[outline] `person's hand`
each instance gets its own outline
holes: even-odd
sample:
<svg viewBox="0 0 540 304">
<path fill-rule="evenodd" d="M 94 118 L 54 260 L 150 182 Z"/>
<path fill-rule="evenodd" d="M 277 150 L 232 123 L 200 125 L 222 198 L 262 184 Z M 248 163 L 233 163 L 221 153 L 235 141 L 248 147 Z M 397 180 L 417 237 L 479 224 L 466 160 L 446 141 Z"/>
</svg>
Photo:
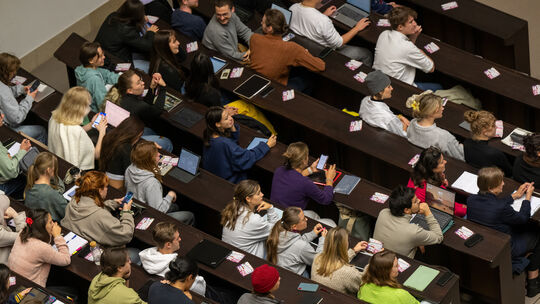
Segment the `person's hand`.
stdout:
<svg viewBox="0 0 540 304">
<path fill-rule="evenodd" d="M 333 185 L 333 182 L 336 175 L 336 165 L 334 164 L 332 165 L 328 166 L 330 167 L 325 171 L 326 183 L 326 185 Z"/>
<path fill-rule="evenodd" d="M 2 112 L 0 115 L 0 127 L 2 127 L 4 123 L 4 120 L 5 116 Z"/>
<path fill-rule="evenodd" d="M 421 202 L 419 205 L 419 213 L 425 215 L 423 216 L 427 216 L 431 214 L 431 211 L 428 204 L 424 202 Z"/>
<path fill-rule="evenodd" d="M 152 82 L 156 83 L 154 84 L 159 84 L 161 86 L 166 86 L 166 84 L 164 80 L 163 79 L 162 75 L 159 73 L 155 73 L 153 74 L 152 75 Z"/>
<path fill-rule="evenodd" d="M 22 297 L 26 296 L 32 289 L 30 286 L 29 288 L 27 288 L 20 292 L 19 293 Z"/>
<path fill-rule="evenodd" d="M 257 206 L 256 212 L 261 212 L 259 211 L 267 210 L 273 207 L 273 205 L 267 202 L 263 201 L 262 203 Z"/>
<path fill-rule="evenodd" d="M 386 4 L 393 6 L 392 7 L 394 8 L 399 7 L 401 7 L 401 5 L 397 4 L 394 2 L 390 2 Z"/>
<path fill-rule="evenodd" d="M 106 132 L 107 124 L 107 120 L 105 116 L 104 116 L 96 127 L 96 128 L 100 134 L 105 134 Z"/>
<path fill-rule="evenodd" d="M 130 199 L 129 202 L 123 204 L 123 208 L 122 209 L 123 211 L 127 211 L 131 210 L 133 199 Z M 120 204 L 122 201 L 122 199 L 120 199 Z"/>
<path fill-rule="evenodd" d="M 318 234 L 322 232 L 324 227 L 322 226 L 323 225 L 319 223 L 315 225 L 313 229 L 313 233 L 314 231 L 317 235 Z"/>
<path fill-rule="evenodd" d="M 318 168 L 317 170 L 318 163 L 320 159 L 321 158 L 317 158 L 311 165 L 309 168 L 311 168 L 311 170 L 314 174 L 314 172 L 318 172 L 319 170 Z"/>
<path fill-rule="evenodd" d="M 337 8 L 337 7 L 333 5 L 329 7 L 323 12 L 324 15 L 329 16 L 333 15 L 336 12 Z"/>
<path fill-rule="evenodd" d="M 368 246 L 368 242 L 364 241 L 360 241 L 355 245 L 353 249 L 355 253 L 357 253 L 363 250 L 365 250 Z"/>
<path fill-rule="evenodd" d="M 152 25 L 146 30 L 149 31 L 150 31 L 155 33 L 159 31 L 159 30 L 158 26 L 154 25 Z"/>
<path fill-rule="evenodd" d="M 274 134 L 272 134 L 268 139 L 266 144 L 267 144 L 269 148 L 273 148 L 276 145 L 277 141 L 277 136 Z"/>
<path fill-rule="evenodd" d="M 61 227 L 57 224 L 59 223 L 53 222 L 53 227 L 52 225 L 51 233 L 53 237 L 56 237 L 61 235 Z"/>
<path fill-rule="evenodd" d="M 37 89 L 32 92 L 30 92 L 30 88 L 31 86 L 29 85 L 27 86 L 25 86 L 24 89 L 27 95 L 31 96 L 34 100 L 35 99 L 38 92 L 38 90 Z"/>
<path fill-rule="evenodd" d="M 8 207 L 5 211 L 4 218 L 7 219 L 11 219 L 17 216 L 18 215 L 17 211 L 15 211 L 12 207 Z"/>
<path fill-rule="evenodd" d="M 20 149 L 27 151 L 29 151 L 31 147 L 31 142 L 27 139 L 23 139 L 20 146 Z"/>
<path fill-rule="evenodd" d="M 422 31 L 422 26 L 418 25 L 417 24 L 415 31 L 414 30 L 414 35 L 418 36 Z"/>
<path fill-rule="evenodd" d="M 225 106 L 224 108 L 230 116 L 232 116 L 237 115 L 239 111 L 238 108 L 231 106 Z"/>
<path fill-rule="evenodd" d="M 167 195 L 172 197 L 171 203 L 172 202 L 174 203 L 176 200 L 177 196 L 175 192 L 173 191 L 169 191 Z"/>
<path fill-rule="evenodd" d="M 527 189 L 530 184 L 531 183 L 524 183 L 511 195 L 514 200 L 522 197 L 525 193 Z"/>
<path fill-rule="evenodd" d="M 250 49 L 249 49 L 243 54 L 242 58 L 242 61 L 246 63 L 250 61 Z"/>
<path fill-rule="evenodd" d="M 162 280 L 161 279 L 160 283 L 165 284 L 170 284 L 170 281 L 168 280 L 164 280 L 166 279 Z"/>
<path fill-rule="evenodd" d="M 370 25 L 371 21 L 366 17 L 367 18 L 363 18 L 357 22 L 358 23 L 354 26 L 355 30 L 360 31 L 364 30 L 364 29 Z"/>
<path fill-rule="evenodd" d="M 161 146 L 155 142 L 154 141 L 154 145 L 155 145 L 157 149 L 162 149 L 162 146 Z"/>
<path fill-rule="evenodd" d="M 535 188 L 534 186 L 534 182 L 532 182 L 532 184 L 531 182 L 527 188 L 526 193 L 526 199 L 530 201 L 531 198 Z"/>
<path fill-rule="evenodd" d="M 408 119 L 401 115 L 397 115 L 398 119 L 402 122 L 403 126 L 403 130 L 406 131 L 407 131 L 408 128 L 410 124 L 410 121 Z"/>
<path fill-rule="evenodd" d="M 328 231 L 324 226 L 321 232 L 321 236 L 323 237 L 327 237 L 326 236 L 328 232 Z"/>
</svg>

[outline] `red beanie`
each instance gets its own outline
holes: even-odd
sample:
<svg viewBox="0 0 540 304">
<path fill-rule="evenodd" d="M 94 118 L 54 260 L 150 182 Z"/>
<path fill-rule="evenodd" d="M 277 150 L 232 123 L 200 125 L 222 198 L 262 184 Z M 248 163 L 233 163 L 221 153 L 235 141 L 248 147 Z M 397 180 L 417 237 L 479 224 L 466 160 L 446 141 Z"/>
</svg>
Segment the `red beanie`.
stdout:
<svg viewBox="0 0 540 304">
<path fill-rule="evenodd" d="M 275 285 L 279 279 L 279 274 L 276 268 L 265 264 L 256 268 L 252 274 L 251 278 L 254 292 L 263 294 L 269 292 Z"/>
</svg>

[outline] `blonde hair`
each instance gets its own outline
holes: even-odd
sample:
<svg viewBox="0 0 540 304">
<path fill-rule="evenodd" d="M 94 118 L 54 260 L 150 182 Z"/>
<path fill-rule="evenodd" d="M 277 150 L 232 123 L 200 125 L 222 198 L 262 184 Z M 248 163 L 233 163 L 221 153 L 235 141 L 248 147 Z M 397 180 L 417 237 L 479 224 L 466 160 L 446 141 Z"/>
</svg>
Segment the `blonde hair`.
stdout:
<svg viewBox="0 0 540 304">
<path fill-rule="evenodd" d="M 60 103 L 56 109 L 52 113 L 52 118 L 58 122 L 67 125 L 80 125 L 85 117 L 90 112 L 91 97 L 90 93 L 84 88 L 80 86 L 76 86 L 71 88 L 66 92 L 62 98 Z"/>
<path fill-rule="evenodd" d="M 283 155 L 286 159 L 285 164 L 286 169 L 298 169 L 296 168 L 304 169 L 306 159 L 309 155 L 309 151 L 308 147 L 305 143 L 301 142 L 296 142 L 289 145 L 287 149 Z"/>
<path fill-rule="evenodd" d="M 325 239 L 324 248 L 321 254 L 316 257 L 314 263 L 319 265 L 319 269 L 316 269 L 317 274 L 326 277 L 330 276 L 335 271 L 339 269 L 344 265 L 349 264 L 348 249 L 349 245 L 348 240 L 348 233 L 343 227 L 335 227 L 329 230 Z"/>
<path fill-rule="evenodd" d="M 420 119 L 422 119 L 434 114 L 442 105 L 443 101 L 441 97 L 433 94 L 431 90 L 428 90 L 420 94 L 415 94 L 408 98 L 406 102 L 407 108 L 412 108 L 413 112 L 413 117 Z"/>
<path fill-rule="evenodd" d="M 489 190 L 497 187 L 501 184 L 503 180 L 504 174 L 502 170 L 496 167 L 487 167 L 479 170 L 478 173 L 477 185 L 479 189 L 479 193 L 481 194 L 485 193 L 489 193 Z"/>
<path fill-rule="evenodd" d="M 481 135 L 483 131 L 489 130 L 494 127 L 496 119 L 494 115 L 490 112 L 482 110 L 480 111 L 469 110 L 464 113 L 464 117 L 465 121 L 469 122 L 471 126 L 471 131 L 473 135 Z"/>
</svg>

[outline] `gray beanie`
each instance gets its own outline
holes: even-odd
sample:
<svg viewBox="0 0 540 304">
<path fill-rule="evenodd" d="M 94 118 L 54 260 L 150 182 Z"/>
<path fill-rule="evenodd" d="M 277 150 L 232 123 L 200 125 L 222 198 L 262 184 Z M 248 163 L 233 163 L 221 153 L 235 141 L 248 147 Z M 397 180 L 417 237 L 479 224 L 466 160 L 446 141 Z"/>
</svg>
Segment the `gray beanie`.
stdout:
<svg viewBox="0 0 540 304">
<path fill-rule="evenodd" d="M 384 90 L 385 88 L 391 84 L 389 77 L 382 72 L 378 70 L 374 70 L 368 74 L 365 80 L 368 88 L 372 96 L 377 94 Z"/>
</svg>

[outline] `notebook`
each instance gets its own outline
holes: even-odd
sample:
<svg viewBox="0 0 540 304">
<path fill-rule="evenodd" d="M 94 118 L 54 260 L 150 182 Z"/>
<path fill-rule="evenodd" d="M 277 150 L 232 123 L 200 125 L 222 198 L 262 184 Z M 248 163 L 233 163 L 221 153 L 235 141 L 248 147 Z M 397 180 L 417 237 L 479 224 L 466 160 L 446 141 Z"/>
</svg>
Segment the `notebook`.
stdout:
<svg viewBox="0 0 540 304">
<path fill-rule="evenodd" d="M 350 175 L 345 175 L 336 186 L 334 189 L 334 192 L 337 193 L 348 195 L 352 192 L 361 179 L 361 178 L 356 176 Z"/>
<path fill-rule="evenodd" d="M 113 126 L 116 127 L 124 120 L 130 116 L 130 112 L 108 100 L 107 99 L 106 104 L 105 111 L 108 123 Z"/>
<path fill-rule="evenodd" d="M 51 94 L 55 92 L 55 90 L 42 82 L 38 87 L 37 90 L 38 91 L 35 98 L 34 97 L 35 102 L 39 102 L 47 97 Z"/>
<path fill-rule="evenodd" d="M 178 162 L 177 167 L 173 168 L 169 173 L 169 175 L 185 183 L 188 183 L 195 178 L 198 173 L 198 170 L 201 158 L 200 156 L 186 149 L 182 148 L 179 158 Z"/>
<path fill-rule="evenodd" d="M 188 129 L 192 127 L 204 117 L 200 114 L 188 108 L 184 107 L 177 112 L 172 115 L 171 120 L 172 120 L 178 123 Z"/>
<path fill-rule="evenodd" d="M 215 268 L 232 252 L 228 249 L 218 244 L 212 242 L 205 239 L 200 242 L 187 253 L 187 256 L 210 267 Z"/>
<path fill-rule="evenodd" d="M 308 176 L 313 182 L 314 183 L 318 185 L 325 186 L 326 184 L 326 179 L 325 172 L 324 170 L 320 170 L 322 171 L 315 172 Z M 337 170 L 336 171 L 336 175 L 334 179 L 333 178 L 333 183 L 335 183 L 342 174 L 342 172 Z"/>
<path fill-rule="evenodd" d="M 270 80 L 264 78 L 255 74 L 241 84 L 233 90 L 233 92 L 247 99 L 250 99 L 270 85 Z"/>
<path fill-rule="evenodd" d="M 358 23 L 361 19 L 369 16 L 371 11 L 371 0 L 346 0 L 348 2 L 339 7 L 336 11 L 331 17 L 340 22 L 352 28 Z"/>
<path fill-rule="evenodd" d="M 405 281 L 403 285 L 407 287 L 415 289 L 421 292 L 425 290 L 425 289 L 435 278 L 441 271 L 430 268 L 423 265 L 420 265 L 409 278 Z"/>
<path fill-rule="evenodd" d="M 262 142 L 266 143 L 268 140 L 267 138 L 257 137 L 255 137 L 250 143 L 247 147 L 247 148 L 245 149 L 250 150 L 254 148 L 261 142 Z"/>
<path fill-rule="evenodd" d="M 451 226 L 454 212 L 455 193 L 428 183 L 426 186 L 426 195 L 425 199 L 433 215 L 443 231 L 447 230 Z M 415 215 L 410 222 L 418 225 L 427 230 L 430 230 L 423 214 L 415 214 Z"/>
</svg>

